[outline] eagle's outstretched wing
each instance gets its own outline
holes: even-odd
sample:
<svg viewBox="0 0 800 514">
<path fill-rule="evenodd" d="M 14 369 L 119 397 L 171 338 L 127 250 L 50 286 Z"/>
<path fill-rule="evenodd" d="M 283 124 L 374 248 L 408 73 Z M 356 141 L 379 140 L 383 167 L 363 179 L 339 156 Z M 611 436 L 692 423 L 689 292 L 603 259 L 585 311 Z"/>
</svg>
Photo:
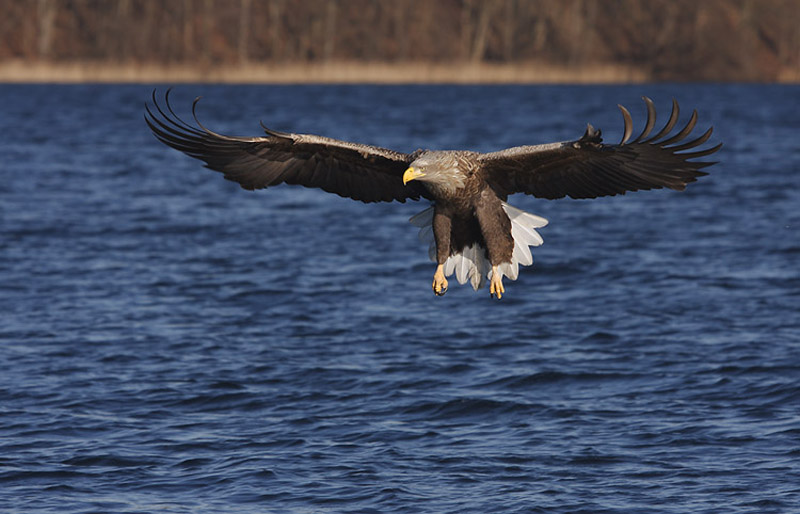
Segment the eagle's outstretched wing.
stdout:
<svg viewBox="0 0 800 514">
<path fill-rule="evenodd" d="M 153 91 L 154 111 L 147 105 L 145 119 L 156 137 L 167 145 L 205 162 L 208 168 L 223 173 L 226 179 L 237 182 L 245 189 L 253 190 L 283 183 L 315 187 L 349 198 L 365 202 L 417 200 L 428 193 L 418 184 L 403 185 L 402 175 L 414 158 L 414 154 L 406 154 L 378 147 L 348 142 L 312 135 L 277 132 L 263 127 L 267 135 L 263 137 L 233 137 L 215 133 L 202 125 L 196 117 L 196 106 L 199 98 L 194 101 L 192 110 L 197 127 L 190 125 L 177 116 L 169 105 L 169 91 L 165 97 L 166 111 L 159 106 Z"/>
<path fill-rule="evenodd" d="M 655 124 L 655 107 L 649 98 L 643 97 L 647 106 L 648 118 L 642 133 L 628 144 L 632 131 L 631 115 L 623 106 L 619 106 L 624 118 L 625 129 L 622 141 L 614 146 L 602 143 L 601 132 L 589 125 L 583 137 L 576 141 L 534 146 L 522 146 L 480 155 L 479 159 L 489 182 L 498 194 L 505 195 L 521 192 L 543 198 L 555 199 L 567 196 L 574 198 L 587 198 L 623 194 L 627 191 L 647 190 L 665 187 L 682 191 L 687 184 L 706 174 L 700 169 L 715 163 L 689 160 L 713 154 L 722 144 L 703 150 L 692 150 L 706 142 L 712 134 L 711 127 L 701 136 L 688 142 L 681 142 L 694 130 L 698 113 L 694 111 L 686 126 L 674 135 L 670 134 L 678 119 L 679 107 L 674 99 L 672 113 L 665 126 L 655 135 L 648 138 Z"/>
</svg>

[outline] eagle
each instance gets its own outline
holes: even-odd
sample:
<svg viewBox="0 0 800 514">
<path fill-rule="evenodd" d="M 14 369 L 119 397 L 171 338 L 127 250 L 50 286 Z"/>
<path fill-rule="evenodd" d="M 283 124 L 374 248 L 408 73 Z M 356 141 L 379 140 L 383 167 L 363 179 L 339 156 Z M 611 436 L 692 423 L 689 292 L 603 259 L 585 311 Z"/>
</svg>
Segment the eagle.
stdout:
<svg viewBox="0 0 800 514">
<path fill-rule="evenodd" d="M 547 220 L 507 204 L 508 195 L 522 193 L 545 199 L 584 199 L 617 195 L 632 191 L 666 188 L 680 191 L 706 173 L 701 169 L 716 163 L 695 160 L 717 152 L 723 144 L 699 150 L 711 137 L 713 127 L 694 139 L 687 140 L 698 122 L 696 109 L 681 130 L 673 131 L 679 117 L 679 104 L 673 99 L 671 113 L 665 125 L 651 136 L 657 118 L 653 100 L 643 96 L 648 116 L 641 133 L 632 140 L 633 124 L 629 110 L 619 104 L 625 128 L 619 144 L 604 144 L 600 130 L 588 124 L 582 137 L 571 141 L 515 147 L 493 152 L 421 150 L 408 153 L 315 135 L 281 132 L 262 126 L 265 136 L 239 137 L 220 134 L 205 127 L 197 117 L 198 96 L 191 105 L 195 125 L 186 122 L 173 112 L 167 91 L 162 108 L 153 91 L 152 107 L 146 102 L 145 122 L 159 141 L 194 158 L 250 191 L 284 183 L 316 188 L 364 203 L 427 199 L 432 205 L 409 220 L 420 229 L 420 238 L 430 243 L 429 256 L 436 264 L 432 285 L 435 295 L 444 295 L 449 287 L 447 278 L 454 274 L 461 285 L 468 281 L 477 292 L 488 282 L 491 296 L 500 299 L 505 292 L 502 278 L 517 279 L 519 266 L 533 264 L 530 248 L 544 242 L 536 229 L 546 226 Z"/>
</svg>

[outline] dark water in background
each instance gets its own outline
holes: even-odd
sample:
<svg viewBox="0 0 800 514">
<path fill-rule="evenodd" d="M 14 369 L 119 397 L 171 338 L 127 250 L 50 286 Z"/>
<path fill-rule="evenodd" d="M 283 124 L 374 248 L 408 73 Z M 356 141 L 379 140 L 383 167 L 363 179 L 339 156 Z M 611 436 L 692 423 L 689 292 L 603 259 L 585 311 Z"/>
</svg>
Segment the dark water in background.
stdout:
<svg viewBox="0 0 800 514">
<path fill-rule="evenodd" d="M 201 93 L 200 117 L 217 131 L 256 135 L 260 118 L 278 130 L 312 132 L 410 151 L 418 147 L 491 149 L 579 137 L 589 120 L 614 143 L 622 131 L 616 103 L 628 104 L 641 128 L 644 94 L 652 96 L 665 116 L 671 96 L 701 112 L 700 127 L 715 124 L 715 140 L 727 143 L 710 175 L 684 193 L 659 191 L 591 201 L 511 198 L 512 204 L 550 219 L 532 267 L 525 268 L 500 303 L 455 282 L 443 299 L 429 291 L 434 268 L 408 219 L 426 204 L 364 205 L 312 190 L 284 187 L 249 193 L 154 140 L 141 119 L 150 86 L 0 86 L 0 231 L 0 512 L 669 512 L 800 512 L 800 87 L 679 85 L 608 87 L 239 87 L 186 85 L 173 92 L 179 108 Z"/>
</svg>

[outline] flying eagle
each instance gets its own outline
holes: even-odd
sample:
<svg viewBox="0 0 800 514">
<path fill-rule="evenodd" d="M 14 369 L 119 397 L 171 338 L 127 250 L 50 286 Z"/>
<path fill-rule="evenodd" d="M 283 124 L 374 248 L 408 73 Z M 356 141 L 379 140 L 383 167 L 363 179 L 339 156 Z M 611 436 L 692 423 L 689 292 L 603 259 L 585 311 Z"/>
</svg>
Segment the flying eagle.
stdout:
<svg viewBox="0 0 800 514">
<path fill-rule="evenodd" d="M 188 124 L 176 115 L 169 104 L 169 91 L 165 97 L 166 111 L 159 105 L 153 92 L 154 110 L 147 104 L 145 120 L 156 137 L 163 143 L 205 162 L 206 166 L 250 191 L 284 183 L 313 187 L 366 203 L 427 199 L 433 205 L 409 220 L 420 229 L 421 239 L 430 241 L 429 257 L 437 263 L 432 286 L 435 295 L 444 295 L 448 287 L 447 277 L 455 273 L 458 283 L 469 281 L 476 291 L 489 281 L 491 295 L 501 298 L 504 291 L 503 276 L 516 280 L 519 266 L 533 264 L 529 247 L 543 243 L 536 229 L 547 225 L 547 220 L 506 204 L 509 194 L 523 193 L 546 199 L 570 198 L 583 199 L 665 187 L 683 191 L 688 183 L 707 173 L 699 171 L 715 162 L 694 161 L 717 151 L 722 144 L 702 150 L 695 149 L 710 139 L 712 128 L 696 139 L 684 142 L 698 122 L 696 110 L 683 128 L 672 134 L 680 113 L 677 102 L 673 99 L 672 112 L 665 126 L 651 137 L 656 119 L 654 103 L 644 96 L 648 118 L 640 135 L 631 141 L 633 125 L 629 111 L 620 105 L 625 131 L 619 144 L 603 144 L 600 131 L 589 124 L 583 136 L 573 141 L 510 148 L 495 152 L 417 150 L 407 153 L 314 135 L 279 132 L 261 125 L 267 135 L 259 137 L 233 137 L 212 132 L 196 118 L 197 97 L 191 109 L 197 126 Z"/>
</svg>

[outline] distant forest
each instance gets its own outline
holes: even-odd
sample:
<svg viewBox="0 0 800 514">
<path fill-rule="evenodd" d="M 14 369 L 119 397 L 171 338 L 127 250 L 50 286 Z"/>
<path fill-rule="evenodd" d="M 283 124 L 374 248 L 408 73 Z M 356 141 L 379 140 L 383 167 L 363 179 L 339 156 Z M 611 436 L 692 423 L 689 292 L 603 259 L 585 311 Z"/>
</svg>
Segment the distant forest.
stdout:
<svg viewBox="0 0 800 514">
<path fill-rule="evenodd" d="M 799 0 L 298 0 L 0 0 L 0 61 L 52 63 L 77 62 L 172 65 L 177 63 L 204 66 L 269 63 L 379 62 L 384 63 L 551 63 L 578 67 L 592 63 L 612 63 L 635 67 L 654 80 L 775 80 L 784 69 L 800 69 L 800 4 Z"/>
</svg>

